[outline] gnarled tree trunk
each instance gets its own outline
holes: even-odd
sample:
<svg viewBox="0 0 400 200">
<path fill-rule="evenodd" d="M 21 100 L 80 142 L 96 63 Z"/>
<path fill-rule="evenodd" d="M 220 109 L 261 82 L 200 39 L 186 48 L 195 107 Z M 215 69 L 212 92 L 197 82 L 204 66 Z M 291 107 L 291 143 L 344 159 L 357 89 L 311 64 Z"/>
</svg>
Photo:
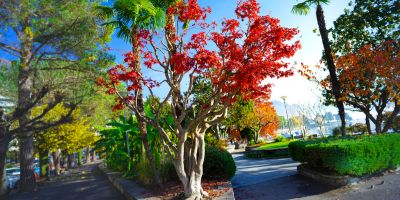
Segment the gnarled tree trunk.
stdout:
<svg viewBox="0 0 400 200">
<path fill-rule="evenodd" d="M 174 161 L 175 168 L 179 178 L 182 183 L 184 187 L 185 197 L 188 199 L 202 199 L 203 197 L 208 195 L 203 189 L 201 185 L 201 181 L 203 174 L 203 166 L 205 155 L 205 151 L 204 132 L 202 133 L 196 133 L 192 135 L 195 138 L 191 138 L 191 142 L 180 143 L 178 146 L 178 151 L 179 153 Z M 185 160 L 185 149 L 189 150 L 186 157 L 187 160 Z"/>
</svg>

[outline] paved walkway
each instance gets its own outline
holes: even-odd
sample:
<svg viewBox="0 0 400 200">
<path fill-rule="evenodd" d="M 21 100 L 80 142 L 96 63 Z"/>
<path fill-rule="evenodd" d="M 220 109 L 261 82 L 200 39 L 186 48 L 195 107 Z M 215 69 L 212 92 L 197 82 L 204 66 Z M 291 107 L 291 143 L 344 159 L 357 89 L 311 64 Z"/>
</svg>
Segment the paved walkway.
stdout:
<svg viewBox="0 0 400 200">
<path fill-rule="evenodd" d="M 237 170 L 235 175 L 232 180 L 232 184 L 234 188 L 237 188 L 252 185 L 270 180 L 293 175 L 297 174 L 297 168 L 296 168 L 299 163 L 295 162 L 290 158 L 272 159 L 249 159 L 244 156 L 244 154 L 232 154 L 236 164 Z"/>
<path fill-rule="evenodd" d="M 64 180 L 60 180 L 52 182 L 40 187 L 37 192 L 29 193 L 16 193 L 12 194 L 7 198 L 10 200 L 112 200 L 121 200 L 125 199 L 109 182 L 98 170 L 96 164 L 89 165 L 83 166 L 76 170 L 75 169 L 74 175 L 64 178 Z"/>
<path fill-rule="evenodd" d="M 232 180 L 236 200 L 275 200 L 290 199 L 313 200 L 396 200 L 400 199 L 400 171 L 383 176 L 374 178 L 356 185 L 338 188 L 321 183 L 308 178 L 303 177 L 297 174 L 296 169 L 297 163 L 293 162 L 290 158 L 286 159 L 272 159 L 268 160 L 262 159 L 258 160 L 245 158 L 243 154 L 233 154 L 237 167 L 237 172 L 235 176 Z"/>
</svg>

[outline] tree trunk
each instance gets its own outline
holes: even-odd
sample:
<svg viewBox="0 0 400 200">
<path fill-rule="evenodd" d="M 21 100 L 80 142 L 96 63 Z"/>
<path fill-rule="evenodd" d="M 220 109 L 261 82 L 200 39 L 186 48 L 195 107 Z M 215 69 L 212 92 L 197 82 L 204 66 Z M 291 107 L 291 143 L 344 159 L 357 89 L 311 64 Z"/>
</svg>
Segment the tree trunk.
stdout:
<svg viewBox="0 0 400 200">
<path fill-rule="evenodd" d="M 95 162 L 97 161 L 96 151 L 94 149 L 92 152 L 92 161 Z"/>
<path fill-rule="evenodd" d="M 58 148 L 58 151 L 57 149 L 55 153 L 54 151 L 54 159 L 53 157 L 54 162 L 54 166 L 56 171 L 56 175 L 60 175 L 61 169 L 61 152 Z"/>
<path fill-rule="evenodd" d="M 386 119 L 382 132 L 387 132 L 393 125 L 393 123 L 396 117 L 400 112 L 400 105 L 398 105 L 398 101 L 395 100 L 394 103 L 395 107 L 394 109 L 388 118 Z"/>
<path fill-rule="evenodd" d="M 67 167 L 68 169 L 72 169 L 73 168 L 75 164 L 74 159 L 74 154 L 72 153 L 70 154 L 68 154 L 67 157 Z"/>
<path fill-rule="evenodd" d="M 90 163 L 91 162 L 90 157 L 90 148 L 88 145 L 86 148 L 86 164 Z"/>
<path fill-rule="evenodd" d="M 372 133 L 371 130 L 370 121 L 368 116 L 366 113 L 366 119 L 365 117 L 367 129 L 369 135 L 373 134 Z"/>
<path fill-rule="evenodd" d="M 78 160 L 77 158 L 78 162 L 78 166 L 81 166 L 82 164 L 82 150 L 81 148 L 78 152 Z"/>
<path fill-rule="evenodd" d="M 138 121 L 139 128 L 147 157 L 150 163 L 154 177 L 154 180 L 156 184 L 160 187 L 162 187 L 162 183 L 154 160 L 152 154 L 147 137 L 147 126 L 145 121 L 139 117 L 139 115 L 143 116 L 145 115 L 144 110 L 144 106 L 143 95 L 142 88 L 141 90 L 140 87 L 135 91 L 135 95 L 137 100 L 137 108 L 139 113 L 135 113 L 136 117 Z M 140 53 L 140 45 L 138 39 L 137 41 L 138 28 L 136 25 L 132 30 L 131 35 L 131 39 L 132 51 L 135 55 L 135 67 L 137 72 L 141 72 Z M 143 85 L 143 82 L 140 78 L 139 83 L 139 85 Z"/>
<path fill-rule="evenodd" d="M 34 144 L 34 141 L 32 136 L 28 136 L 26 137 L 21 137 L 19 138 L 20 146 L 20 159 L 21 175 L 20 173 L 21 179 L 20 177 L 21 190 L 24 191 L 29 192 L 34 191 L 35 187 L 34 164 L 33 166 L 34 156 L 33 148 Z"/>
<path fill-rule="evenodd" d="M 332 92 L 334 96 L 336 105 L 339 111 L 339 115 L 341 120 L 341 130 L 342 136 L 346 136 L 346 130 L 345 113 L 344 104 L 342 100 L 340 100 L 341 96 L 340 93 L 341 89 L 340 84 L 337 77 L 335 64 L 332 56 L 332 52 L 329 40 L 325 22 L 323 10 L 321 5 L 319 4 L 318 3 L 316 14 L 320 33 L 324 49 L 325 59 L 326 57 L 326 62 L 330 77 L 330 81 L 332 86 Z"/>
<path fill-rule="evenodd" d="M 185 197 L 188 199 L 201 199 L 205 196 L 209 195 L 202 189 L 201 182 L 202 177 L 203 173 L 203 166 L 205 155 L 205 149 L 204 134 L 196 134 L 194 138 L 191 143 L 181 143 L 179 149 L 181 149 L 174 162 L 175 168 L 179 178 L 184 187 Z M 188 157 L 189 161 L 187 162 L 184 161 L 184 157 L 185 151 L 182 151 L 185 149 L 185 145 L 190 145 L 190 153 Z M 185 163 L 189 163 L 189 166 L 185 166 Z M 189 168 L 186 171 L 185 168 Z"/>
<path fill-rule="evenodd" d="M 12 138 L 11 135 L 10 135 L 5 132 L 4 133 L 4 137 L 1 138 L 0 143 L 0 197 L 4 195 L 8 192 L 7 186 L 6 175 L 5 173 L 6 167 L 5 168 L 6 162 L 6 155 L 9 145 L 10 142 Z M 3 132 L 0 133 L 3 134 Z"/>
<path fill-rule="evenodd" d="M 30 111 L 27 111 L 26 108 L 31 103 L 32 93 L 32 89 L 33 85 L 31 75 L 30 77 L 31 71 L 29 64 L 32 54 L 31 50 L 32 48 L 32 38 L 30 34 L 23 34 L 21 38 L 21 54 L 19 71 L 18 78 L 18 99 L 17 106 L 16 110 L 20 112 L 24 112 L 18 120 L 21 127 L 25 126 L 29 119 L 30 115 Z M 35 187 L 35 181 L 33 165 L 33 150 L 34 146 L 33 139 L 33 133 L 29 132 L 21 132 L 16 134 L 20 140 L 20 164 L 21 172 L 20 177 L 21 189 L 24 191 L 33 191 Z"/>
</svg>

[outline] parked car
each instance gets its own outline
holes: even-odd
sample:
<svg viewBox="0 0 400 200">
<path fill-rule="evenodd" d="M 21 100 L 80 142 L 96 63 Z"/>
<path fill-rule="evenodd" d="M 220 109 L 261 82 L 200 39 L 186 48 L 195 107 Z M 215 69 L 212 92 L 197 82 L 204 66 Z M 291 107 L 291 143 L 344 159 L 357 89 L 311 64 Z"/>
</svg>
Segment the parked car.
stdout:
<svg viewBox="0 0 400 200">
<path fill-rule="evenodd" d="M 17 183 L 20 179 L 20 167 L 13 167 L 15 168 L 10 168 L 6 169 L 6 173 L 7 183 L 8 188 L 11 189 L 15 187 Z M 40 174 L 40 167 L 38 163 L 35 163 L 34 166 L 34 173 L 39 174 Z"/>
<path fill-rule="evenodd" d="M 15 168 L 10 168 L 6 169 L 7 186 L 11 189 L 15 187 L 16 183 L 19 181 L 20 177 L 20 167 L 13 167 Z"/>
</svg>

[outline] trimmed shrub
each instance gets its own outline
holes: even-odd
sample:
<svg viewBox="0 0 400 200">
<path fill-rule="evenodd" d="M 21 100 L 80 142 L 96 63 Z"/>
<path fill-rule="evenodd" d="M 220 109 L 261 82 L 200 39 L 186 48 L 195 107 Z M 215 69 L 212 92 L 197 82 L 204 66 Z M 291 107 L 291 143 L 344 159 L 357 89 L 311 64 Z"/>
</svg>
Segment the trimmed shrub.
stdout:
<svg viewBox="0 0 400 200">
<path fill-rule="evenodd" d="M 317 139 L 309 141 L 297 141 L 289 144 L 289 151 L 293 160 L 298 161 L 311 167 L 316 169 L 332 171 L 342 175 L 352 175 L 359 176 L 366 175 L 388 169 L 395 168 L 400 165 L 400 134 L 386 134 L 382 135 L 369 135 L 341 138 L 336 138 L 332 137 L 328 138 Z"/>
<path fill-rule="evenodd" d="M 283 142 L 288 140 L 288 139 L 281 135 L 279 135 L 275 138 L 275 142 Z"/>
<path fill-rule="evenodd" d="M 213 146 L 206 146 L 204 165 L 203 166 L 204 176 L 207 177 L 215 178 L 230 179 L 235 175 L 236 170 L 236 166 L 231 154 L 227 151 Z"/>
</svg>

